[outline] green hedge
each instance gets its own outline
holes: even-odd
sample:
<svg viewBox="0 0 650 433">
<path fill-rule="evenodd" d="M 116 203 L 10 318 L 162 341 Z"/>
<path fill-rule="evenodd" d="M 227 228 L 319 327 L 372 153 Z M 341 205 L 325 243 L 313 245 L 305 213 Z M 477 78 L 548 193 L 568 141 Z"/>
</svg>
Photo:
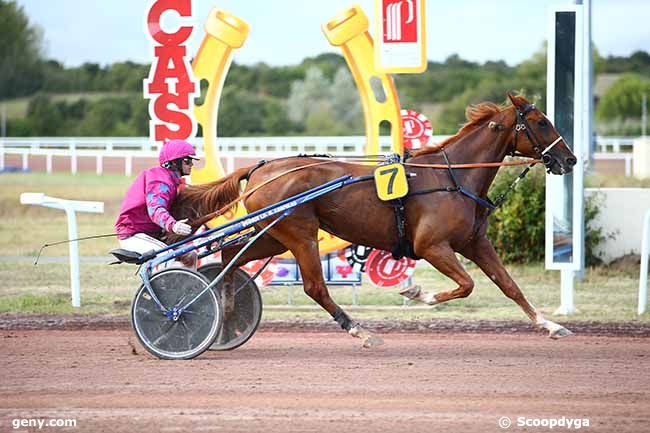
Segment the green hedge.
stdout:
<svg viewBox="0 0 650 433">
<path fill-rule="evenodd" d="M 503 260 L 512 263 L 526 263 L 543 261 L 545 251 L 545 173 L 542 166 L 538 166 L 531 170 L 528 174 L 508 196 L 504 204 L 490 216 L 490 223 L 488 229 L 488 236 Z M 608 237 L 603 233 L 603 229 L 594 225 L 594 221 L 599 212 L 600 203 L 598 197 L 594 197 L 585 199 L 585 261 L 587 266 L 600 263 L 600 259 L 594 254 L 594 250 L 597 245 Z M 493 200 L 507 188 L 521 171 L 522 167 L 504 167 L 499 172 L 490 190 L 490 196 Z"/>
</svg>

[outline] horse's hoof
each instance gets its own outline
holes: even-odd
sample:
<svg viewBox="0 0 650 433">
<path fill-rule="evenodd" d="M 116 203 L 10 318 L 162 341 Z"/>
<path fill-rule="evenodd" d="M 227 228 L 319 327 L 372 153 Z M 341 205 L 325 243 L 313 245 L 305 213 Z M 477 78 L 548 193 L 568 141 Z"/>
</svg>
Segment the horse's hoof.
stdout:
<svg viewBox="0 0 650 433">
<path fill-rule="evenodd" d="M 381 337 L 373 335 L 372 333 L 366 330 L 358 324 L 351 328 L 348 332 L 351 336 L 362 339 L 363 348 L 369 348 L 378 346 L 383 344 L 383 340 Z"/>
<path fill-rule="evenodd" d="M 563 327 L 561 327 L 549 333 L 549 337 L 552 339 L 557 339 L 568 336 L 572 335 L 573 333 L 567 329 Z"/>
<path fill-rule="evenodd" d="M 373 335 L 369 335 L 364 339 L 363 343 L 363 347 L 366 348 L 370 348 L 379 346 L 384 344 L 384 340 L 381 337 Z"/>
<path fill-rule="evenodd" d="M 417 300 L 419 297 L 421 293 L 421 287 L 418 285 L 411 285 L 399 291 L 399 294 L 411 300 Z"/>
</svg>

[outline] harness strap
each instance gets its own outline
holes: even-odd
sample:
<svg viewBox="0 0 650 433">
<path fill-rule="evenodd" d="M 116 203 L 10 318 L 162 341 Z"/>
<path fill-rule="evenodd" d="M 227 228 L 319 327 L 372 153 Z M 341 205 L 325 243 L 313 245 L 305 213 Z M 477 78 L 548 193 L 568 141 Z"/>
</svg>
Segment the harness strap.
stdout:
<svg viewBox="0 0 650 433">
<path fill-rule="evenodd" d="M 457 192 L 459 191 L 457 187 L 442 187 L 440 188 L 434 188 L 426 189 L 408 193 L 407 197 L 418 195 L 423 195 L 436 192 Z"/>
<path fill-rule="evenodd" d="M 461 185 L 459 183 L 453 170 L 454 165 L 451 164 L 443 148 L 441 151 L 446 163 L 445 169 L 446 167 L 454 186 L 450 187 L 446 187 L 427 189 L 408 193 L 407 197 L 417 195 L 422 195 L 437 192 L 458 192 L 473 200 L 478 204 L 486 208 L 491 212 L 495 210 L 497 207 L 489 198 L 485 199 L 467 190 Z"/>
<path fill-rule="evenodd" d="M 260 160 L 255 166 L 251 167 L 247 174 L 245 178 L 247 180 L 249 180 L 251 176 L 255 171 L 263 166 L 269 162 L 266 160 Z"/>
</svg>

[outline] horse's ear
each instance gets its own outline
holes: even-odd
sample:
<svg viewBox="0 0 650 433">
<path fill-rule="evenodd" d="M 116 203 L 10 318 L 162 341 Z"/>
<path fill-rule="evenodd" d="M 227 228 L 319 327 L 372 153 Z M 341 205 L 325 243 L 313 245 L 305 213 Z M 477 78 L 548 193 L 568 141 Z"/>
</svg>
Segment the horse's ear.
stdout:
<svg viewBox="0 0 650 433">
<path fill-rule="evenodd" d="M 507 96 L 511 102 L 514 106 L 517 106 L 517 102 L 515 97 L 512 93 L 508 91 L 507 94 Z"/>
<path fill-rule="evenodd" d="M 525 108 L 528 104 L 528 102 L 522 96 L 514 95 L 510 92 L 507 92 L 507 95 L 513 105 L 517 108 L 521 110 Z"/>
</svg>

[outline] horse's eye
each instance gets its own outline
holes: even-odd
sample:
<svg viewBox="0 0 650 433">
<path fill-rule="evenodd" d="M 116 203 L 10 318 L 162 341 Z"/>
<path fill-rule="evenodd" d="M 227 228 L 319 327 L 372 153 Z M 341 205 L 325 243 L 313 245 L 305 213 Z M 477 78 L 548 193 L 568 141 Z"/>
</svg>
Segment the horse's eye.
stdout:
<svg viewBox="0 0 650 433">
<path fill-rule="evenodd" d="M 548 123 L 545 119 L 541 119 L 543 120 L 538 121 L 538 125 L 541 127 L 545 127 L 549 124 Z"/>
</svg>

